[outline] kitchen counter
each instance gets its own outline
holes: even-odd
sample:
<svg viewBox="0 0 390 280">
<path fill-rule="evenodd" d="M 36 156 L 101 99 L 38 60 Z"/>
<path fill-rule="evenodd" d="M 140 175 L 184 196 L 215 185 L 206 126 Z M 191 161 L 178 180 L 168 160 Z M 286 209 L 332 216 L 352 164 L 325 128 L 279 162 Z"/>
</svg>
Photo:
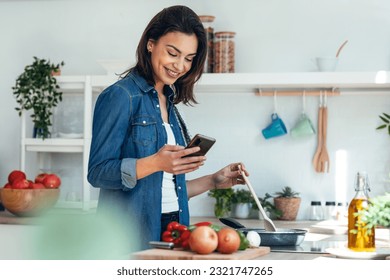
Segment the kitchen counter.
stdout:
<svg viewBox="0 0 390 280">
<path fill-rule="evenodd" d="M 347 225 L 345 222 L 333 221 L 283 221 L 275 220 L 274 223 L 277 228 L 304 229 L 308 231 L 305 236 L 304 242 L 306 247 L 304 252 L 297 251 L 293 252 L 292 251 L 284 252 L 280 250 L 276 251 L 271 249 L 271 253 L 255 258 L 259 260 L 309 260 L 318 259 L 335 258 L 335 256 L 322 252 L 329 247 L 343 247 L 347 242 Z M 390 249 L 389 229 L 376 229 L 376 245 Z M 263 224 L 261 220 L 247 219 L 236 219 L 246 227 L 263 228 Z M 202 221 L 209 221 L 219 225 L 223 225 L 216 217 L 191 217 L 191 223 L 194 223 Z"/>
<path fill-rule="evenodd" d="M 324 253 L 324 250 L 329 247 L 336 247 L 345 246 L 347 239 L 347 227 L 345 223 L 324 221 L 319 222 L 311 221 L 283 221 L 275 220 L 274 222 L 277 228 L 304 229 L 308 231 L 305 236 L 304 245 L 304 252 L 297 250 L 293 251 L 289 250 L 286 252 L 278 249 L 277 251 L 271 249 L 271 253 L 255 258 L 261 260 L 307 260 L 332 258 L 336 258 L 328 253 Z M 23 236 L 25 231 L 23 225 L 28 226 L 29 229 L 33 230 L 43 222 L 45 218 L 39 217 L 18 217 L 6 211 L 0 212 L 0 224 L 2 235 L 11 237 L 19 234 Z M 389 247 L 390 251 L 389 229 L 376 229 L 376 240 L 377 246 Z M 71 215 L 80 214 L 84 215 L 93 214 L 93 211 L 86 212 L 78 210 L 53 209 L 47 215 Z M 247 227 L 258 228 L 262 228 L 263 224 L 261 220 L 249 219 L 236 219 L 242 224 Z M 208 221 L 218 225 L 223 225 L 216 217 L 191 217 L 191 224 L 203 221 Z M 14 256 L 8 254 L 3 256 L 0 255 L 0 259 L 5 259 Z M 15 252 L 14 248 L 10 248 L 9 252 Z M 7 240 L 7 238 L 2 238 L 2 240 Z M 18 259 L 17 254 L 14 259 Z"/>
</svg>

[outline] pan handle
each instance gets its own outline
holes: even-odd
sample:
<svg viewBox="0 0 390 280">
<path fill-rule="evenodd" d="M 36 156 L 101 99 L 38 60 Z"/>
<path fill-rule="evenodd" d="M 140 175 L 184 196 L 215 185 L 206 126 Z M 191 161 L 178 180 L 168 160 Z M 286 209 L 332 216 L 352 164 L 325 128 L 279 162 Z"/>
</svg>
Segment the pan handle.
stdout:
<svg viewBox="0 0 390 280">
<path fill-rule="evenodd" d="M 230 217 L 226 218 L 219 218 L 219 219 L 222 223 L 235 229 L 245 228 L 245 226 L 240 223 L 236 220 L 232 218 L 228 218 Z"/>
</svg>

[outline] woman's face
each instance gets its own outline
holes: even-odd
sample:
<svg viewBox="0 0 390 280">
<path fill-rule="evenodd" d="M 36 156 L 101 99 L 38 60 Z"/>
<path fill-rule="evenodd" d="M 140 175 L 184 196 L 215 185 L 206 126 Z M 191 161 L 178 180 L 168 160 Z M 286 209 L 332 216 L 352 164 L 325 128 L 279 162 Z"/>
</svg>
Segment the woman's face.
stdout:
<svg viewBox="0 0 390 280">
<path fill-rule="evenodd" d="M 147 47 L 149 52 L 151 52 L 151 61 L 153 69 L 156 89 L 161 90 L 164 85 L 171 85 L 179 78 L 186 74 L 191 68 L 193 59 L 195 57 L 198 45 L 198 41 L 195 34 L 189 35 L 178 32 L 170 32 L 161 37 L 158 41 L 149 40 Z"/>
</svg>

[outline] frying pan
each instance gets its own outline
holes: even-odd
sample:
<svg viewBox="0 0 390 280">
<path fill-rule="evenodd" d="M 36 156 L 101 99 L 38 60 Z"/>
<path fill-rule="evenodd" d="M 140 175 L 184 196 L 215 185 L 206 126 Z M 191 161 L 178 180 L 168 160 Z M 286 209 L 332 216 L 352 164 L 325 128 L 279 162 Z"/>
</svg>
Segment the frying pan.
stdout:
<svg viewBox="0 0 390 280">
<path fill-rule="evenodd" d="M 294 229 L 278 228 L 276 232 L 268 231 L 262 228 L 247 228 L 236 220 L 232 218 L 220 218 L 219 220 L 224 224 L 238 230 L 242 232 L 246 235 L 250 231 L 255 231 L 260 235 L 261 239 L 261 246 L 295 246 L 300 245 L 303 241 L 305 237 L 307 230 L 298 229 Z"/>
</svg>

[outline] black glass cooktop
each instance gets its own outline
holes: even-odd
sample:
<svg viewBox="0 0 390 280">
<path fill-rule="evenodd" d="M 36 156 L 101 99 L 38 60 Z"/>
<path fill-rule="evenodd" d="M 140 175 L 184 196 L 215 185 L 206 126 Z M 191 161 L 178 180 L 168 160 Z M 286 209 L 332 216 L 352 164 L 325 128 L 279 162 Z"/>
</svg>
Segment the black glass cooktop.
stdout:
<svg viewBox="0 0 390 280">
<path fill-rule="evenodd" d="M 303 241 L 300 245 L 296 246 L 271 246 L 271 251 L 274 252 L 287 252 L 308 253 L 317 253 L 321 254 L 326 253 L 325 249 L 330 248 L 335 248 L 344 247 L 346 243 L 346 241 L 344 240 L 340 241 L 319 240 L 321 241 Z"/>
</svg>

